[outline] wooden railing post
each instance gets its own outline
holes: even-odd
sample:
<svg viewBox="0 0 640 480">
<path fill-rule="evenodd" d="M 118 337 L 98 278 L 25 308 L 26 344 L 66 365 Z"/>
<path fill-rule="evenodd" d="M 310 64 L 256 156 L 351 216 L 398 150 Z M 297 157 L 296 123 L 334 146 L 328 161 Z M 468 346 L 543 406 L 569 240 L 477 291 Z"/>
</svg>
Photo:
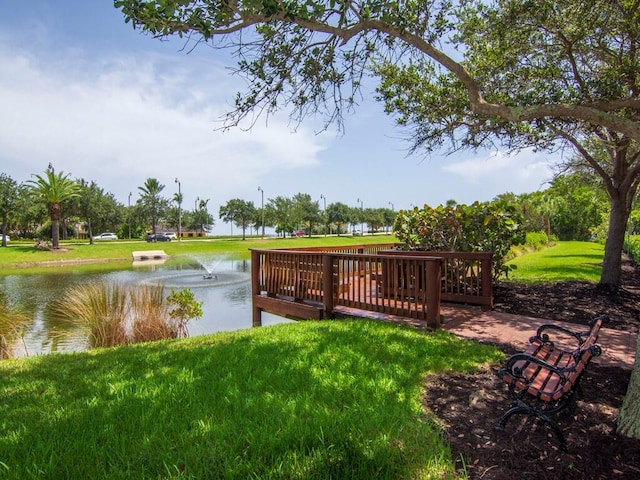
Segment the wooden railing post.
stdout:
<svg viewBox="0 0 640 480">
<path fill-rule="evenodd" d="M 426 277 L 426 295 L 427 311 L 426 316 L 427 326 L 434 329 L 440 329 L 440 306 L 441 286 L 440 282 L 442 265 L 443 259 L 439 258 L 432 258 L 430 259 L 425 259 Z"/>
<path fill-rule="evenodd" d="M 334 291 L 337 291 L 337 285 L 334 287 L 333 262 L 333 256 L 329 253 L 322 255 L 322 279 L 323 301 L 323 306 L 326 317 L 333 317 L 334 301 Z"/>
<path fill-rule="evenodd" d="M 481 260 L 482 276 L 482 290 L 481 295 L 488 298 L 488 305 L 483 304 L 482 308 L 486 310 L 490 309 L 493 304 L 493 296 L 492 281 L 493 277 L 492 264 L 492 253 L 490 253 L 485 257 Z"/>
<path fill-rule="evenodd" d="M 260 295 L 260 273 L 261 269 L 260 260 L 260 252 L 251 249 L 251 281 L 252 303 L 252 325 L 255 327 L 262 326 L 261 315 L 262 309 L 256 306 L 255 298 Z"/>
</svg>

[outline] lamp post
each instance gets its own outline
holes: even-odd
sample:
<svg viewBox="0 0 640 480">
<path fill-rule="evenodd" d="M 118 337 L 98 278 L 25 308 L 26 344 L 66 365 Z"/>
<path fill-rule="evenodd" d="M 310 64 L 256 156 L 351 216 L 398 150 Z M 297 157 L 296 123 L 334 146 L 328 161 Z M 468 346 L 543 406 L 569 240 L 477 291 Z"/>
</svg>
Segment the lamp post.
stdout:
<svg viewBox="0 0 640 480">
<path fill-rule="evenodd" d="M 394 204 L 392 202 L 388 202 L 391 207 L 392 211 L 394 211 L 395 213 Z"/>
<path fill-rule="evenodd" d="M 325 223 L 324 228 L 325 238 L 327 235 L 327 228 L 328 220 L 326 217 L 326 197 L 322 194 L 321 193 L 320 197 L 323 201 L 323 209 L 325 216 Z"/>
<path fill-rule="evenodd" d="M 261 214 L 262 234 L 262 239 L 266 238 L 265 237 L 265 233 L 264 214 L 264 193 L 263 189 L 259 186 L 257 190 L 261 192 Z"/>
<path fill-rule="evenodd" d="M 361 211 L 361 234 L 364 235 L 364 217 L 363 206 L 363 202 L 362 200 L 358 198 L 357 201 L 358 202 L 360 203 Z"/>
<path fill-rule="evenodd" d="M 175 181 L 178 185 L 178 241 L 181 241 L 181 204 L 182 200 L 181 189 L 181 184 L 178 178 L 176 176 Z"/>
<path fill-rule="evenodd" d="M 129 236 L 128 234 L 129 240 L 131 240 L 131 209 L 130 211 L 131 203 L 131 199 L 132 193 L 130 192 L 128 196 L 128 224 Z"/>
</svg>

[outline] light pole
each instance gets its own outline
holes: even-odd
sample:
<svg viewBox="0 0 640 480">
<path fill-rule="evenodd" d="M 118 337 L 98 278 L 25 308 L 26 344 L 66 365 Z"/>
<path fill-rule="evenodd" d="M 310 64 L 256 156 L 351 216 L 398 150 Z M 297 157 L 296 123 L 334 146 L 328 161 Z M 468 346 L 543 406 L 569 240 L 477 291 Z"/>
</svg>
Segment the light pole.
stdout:
<svg viewBox="0 0 640 480">
<path fill-rule="evenodd" d="M 264 214 L 264 193 L 263 189 L 259 186 L 257 190 L 261 192 L 261 214 L 262 234 L 262 239 L 266 238 L 265 237 L 265 233 Z"/>
<path fill-rule="evenodd" d="M 323 209 L 325 217 L 325 223 L 324 227 L 325 237 L 327 236 L 327 228 L 328 220 L 326 217 L 326 197 L 322 194 L 321 193 L 320 197 L 323 201 Z"/>
<path fill-rule="evenodd" d="M 358 198 L 357 201 L 358 202 L 360 203 L 361 209 L 361 234 L 364 235 L 364 217 L 363 206 L 363 202 L 362 200 Z"/>
<path fill-rule="evenodd" d="M 388 202 L 391 207 L 392 211 L 396 212 L 395 211 L 394 208 L 394 204 L 392 202 Z"/>
<path fill-rule="evenodd" d="M 129 240 L 131 240 L 131 209 L 130 211 L 131 203 L 131 199 L 132 193 L 130 192 L 128 196 L 128 224 L 129 236 L 128 234 Z"/>
<path fill-rule="evenodd" d="M 181 189 L 181 184 L 178 178 L 176 176 L 175 181 L 178 185 L 178 241 L 181 241 L 181 204 L 182 200 Z"/>
<path fill-rule="evenodd" d="M 194 212 L 198 210 L 198 207 L 199 197 L 196 197 L 194 204 Z"/>
</svg>

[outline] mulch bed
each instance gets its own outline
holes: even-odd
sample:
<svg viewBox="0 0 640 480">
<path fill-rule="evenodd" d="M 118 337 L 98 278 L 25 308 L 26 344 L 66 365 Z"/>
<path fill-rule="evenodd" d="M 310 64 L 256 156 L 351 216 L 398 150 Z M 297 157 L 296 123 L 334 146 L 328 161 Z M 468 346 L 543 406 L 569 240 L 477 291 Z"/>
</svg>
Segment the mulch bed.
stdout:
<svg viewBox="0 0 640 480">
<path fill-rule="evenodd" d="M 582 395 L 578 395 L 577 408 L 573 415 L 568 409 L 559 414 L 558 422 L 567 440 L 569 452 L 561 452 L 553 432 L 530 416 L 517 415 L 511 418 L 504 432 L 496 432 L 493 427 L 510 404 L 507 388 L 495 375 L 500 365 L 493 365 L 473 374 L 446 374 L 430 376 L 425 381 L 424 405 L 434 413 L 442 424 L 445 438 L 450 445 L 460 474 L 466 474 L 472 479 L 496 480 L 538 479 L 640 479 L 640 440 L 629 439 L 615 434 L 620 405 L 626 393 L 631 372 L 622 368 L 602 366 L 592 362 L 581 380 Z M 640 325 L 640 270 L 626 260 L 623 267 L 622 291 L 616 295 L 584 282 L 564 282 L 560 284 L 535 286 L 501 283 L 495 287 L 495 309 L 511 313 L 582 324 L 600 313 L 608 313 L 612 320 L 606 327 L 637 332 Z M 508 355 L 517 353 L 511 345 L 496 345 Z"/>
</svg>

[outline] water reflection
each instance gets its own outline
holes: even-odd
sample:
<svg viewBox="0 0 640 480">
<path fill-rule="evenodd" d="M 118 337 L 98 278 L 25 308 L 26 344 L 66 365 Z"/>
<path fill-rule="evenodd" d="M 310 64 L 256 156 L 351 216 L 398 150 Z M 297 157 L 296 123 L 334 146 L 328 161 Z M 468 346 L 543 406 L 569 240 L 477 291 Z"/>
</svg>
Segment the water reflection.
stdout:
<svg viewBox="0 0 640 480">
<path fill-rule="evenodd" d="M 56 317 L 53 308 L 55 301 L 63 296 L 65 291 L 72 286 L 94 282 L 118 282 L 124 284 L 159 283 L 170 289 L 191 288 L 197 300 L 203 302 L 203 317 L 189 323 L 190 336 L 252 327 L 251 309 L 250 260 L 234 259 L 213 255 L 171 257 L 163 262 L 139 263 L 135 266 L 119 267 L 100 266 L 64 267 L 41 274 L 0 276 L 0 291 L 7 298 L 8 306 L 28 313 L 32 318 L 31 324 L 25 331 L 24 342 L 19 342 L 14 353 L 18 356 L 82 349 L 83 342 L 67 324 Z M 286 322 L 284 318 L 263 313 L 263 325 Z M 213 273 L 217 278 L 207 279 L 203 278 L 206 273 Z"/>
</svg>

